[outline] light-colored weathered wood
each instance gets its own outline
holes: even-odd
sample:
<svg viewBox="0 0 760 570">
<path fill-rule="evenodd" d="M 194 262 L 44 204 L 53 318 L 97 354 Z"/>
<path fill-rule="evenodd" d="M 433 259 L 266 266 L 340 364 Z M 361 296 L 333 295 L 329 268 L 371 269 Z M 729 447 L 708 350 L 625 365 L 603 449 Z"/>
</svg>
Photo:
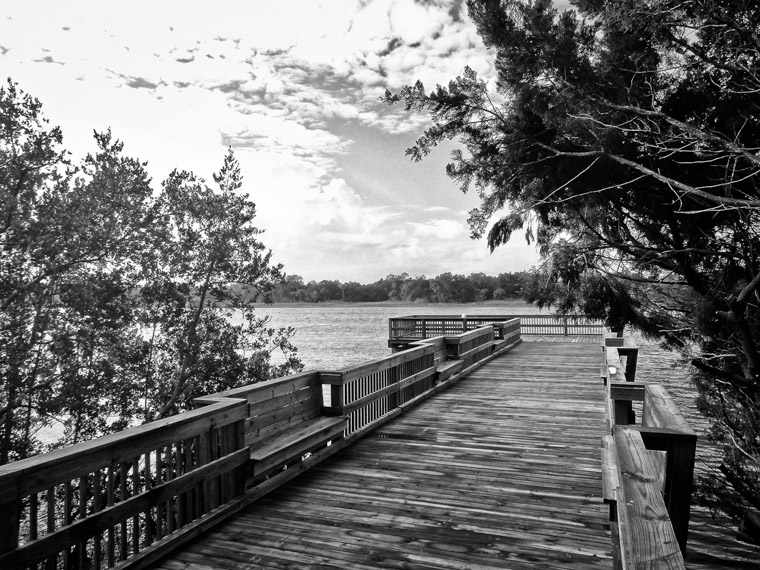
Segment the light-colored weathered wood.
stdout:
<svg viewBox="0 0 760 570">
<path fill-rule="evenodd" d="M 642 425 L 648 427 L 656 427 L 672 429 L 686 434 L 695 435 L 695 434 L 688 421 L 673 400 L 668 395 L 663 386 L 659 384 L 648 384 L 646 390 L 644 402 L 644 411 L 642 421 Z"/>
<path fill-rule="evenodd" d="M 323 441 L 335 437 L 345 429 L 346 423 L 345 417 L 325 417 L 303 425 L 299 428 L 287 432 L 282 436 L 253 447 L 250 452 L 251 459 L 260 462 L 268 461 L 274 465 L 293 458 L 294 456 L 302 454 Z"/>
<path fill-rule="evenodd" d="M 621 555 L 624 569 L 647 569 L 651 568 L 680 569 L 685 568 L 683 559 L 673 527 L 668 516 L 667 509 L 660 491 L 658 475 L 652 465 L 640 433 L 635 430 L 620 426 L 615 429 L 615 441 L 620 485 L 618 493 L 618 525 L 621 542 Z"/>
<path fill-rule="evenodd" d="M 657 476 L 658 487 L 663 494 L 665 491 L 666 475 L 667 453 L 666 451 L 654 450 L 648 450 L 649 459 Z"/>
<path fill-rule="evenodd" d="M 431 377 L 435 374 L 436 368 L 432 367 L 425 369 L 402 380 L 397 381 L 389 386 L 376 390 L 365 396 L 354 400 L 349 404 L 344 404 L 343 409 L 343 413 L 350 413 L 363 406 L 369 403 L 388 396 L 421 381 Z"/>
<path fill-rule="evenodd" d="M 437 366 L 436 370 L 438 375 L 438 380 L 444 380 L 449 377 L 461 371 L 463 364 L 459 359 L 454 361 L 447 361 Z"/>
<path fill-rule="evenodd" d="M 618 489 L 620 485 L 618 476 L 617 455 L 615 448 L 614 440 L 611 435 L 602 436 L 601 453 L 602 487 L 602 495 L 604 502 L 610 504 L 610 521 L 617 521 L 617 501 Z"/>
</svg>

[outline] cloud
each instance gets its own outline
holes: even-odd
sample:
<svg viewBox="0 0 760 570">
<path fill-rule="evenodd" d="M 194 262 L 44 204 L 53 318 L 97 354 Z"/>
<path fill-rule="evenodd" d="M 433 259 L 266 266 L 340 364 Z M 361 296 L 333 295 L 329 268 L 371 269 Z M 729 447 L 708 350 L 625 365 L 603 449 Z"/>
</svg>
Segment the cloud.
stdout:
<svg viewBox="0 0 760 570">
<path fill-rule="evenodd" d="M 420 193 L 440 191 L 425 188 L 425 179 L 385 181 L 383 168 L 394 168 L 388 154 L 402 155 L 411 133 L 418 133 L 428 124 L 426 117 L 387 107 L 379 100 L 386 88 L 395 90 L 420 78 L 428 90 L 453 78 L 469 65 L 487 80 L 495 73 L 489 57 L 459 0 L 333 0 L 326 2 L 295 0 L 261 3 L 236 0 L 220 0 L 213 5 L 195 0 L 154 2 L 135 0 L 127 5 L 90 0 L 75 4 L 11 2 L 0 24 L 0 58 L 5 74 L 19 80 L 22 88 L 40 98 L 52 123 L 63 126 L 65 145 L 79 155 L 92 150 L 91 130 L 111 127 L 115 136 L 125 141 L 125 151 L 149 162 L 148 169 L 158 183 L 175 167 L 194 171 L 207 179 L 219 168 L 227 145 L 235 147 L 245 178 L 245 188 L 257 204 L 265 241 L 289 270 L 318 278 L 349 277 L 360 281 L 398 271 L 441 272 L 451 270 L 452 258 L 461 267 L 495 263 L 484 246 L 469 241 L 460 205 L 449 207 L 445 195 L 423 208 Z M 359 145 L 371 140 L 374 166 L 365 177 L 345 172 Z M 409 209 L 409 198 L 419 209 Z"/>
<path fill-rule="evenodd" d="M 408 222 L 413 229 L 413 235 L 422 238 L 435 238 L 443 240 L 462 239 L 466 239 L 468 234 L 465 223 L 461 220 L 441 219 L 424 223 Z"/>
</svg>

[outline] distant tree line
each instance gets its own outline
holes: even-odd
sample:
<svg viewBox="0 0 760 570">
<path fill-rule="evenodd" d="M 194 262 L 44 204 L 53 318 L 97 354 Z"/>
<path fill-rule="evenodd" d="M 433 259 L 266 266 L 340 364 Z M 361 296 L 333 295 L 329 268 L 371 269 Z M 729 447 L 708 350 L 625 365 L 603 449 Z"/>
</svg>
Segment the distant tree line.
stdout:
<svg viewBox="0 0 760 570">
<path fill-rule="evenodd" d="M 406 273 L 396 275 L 391 274 L 373 283 L 365 284 L 354 282 L 343 283 L 337 280 L 310 281 L 306 283 L 300 275 L 289 275 L 267 293 L 267 300 L 278 303 L 314 303 L 335 301 L 350 302 L 381 302 L 386 301 L 424 303 L 463 303 L 521 298 L 527 293 L 531 279 L 531 274 L 526 272 L 502 273 L 496 276 L 489 276 L 482 273 L 473 273 L 468 276 L 446 272 L 433 278 L 422 276 L 413 277 Z"/>
</svg>

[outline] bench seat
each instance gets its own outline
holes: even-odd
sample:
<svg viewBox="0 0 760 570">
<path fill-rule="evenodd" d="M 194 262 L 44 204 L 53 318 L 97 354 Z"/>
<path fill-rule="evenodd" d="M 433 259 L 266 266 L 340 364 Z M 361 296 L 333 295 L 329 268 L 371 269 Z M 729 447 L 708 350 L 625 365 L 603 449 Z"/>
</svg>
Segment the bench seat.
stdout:
<svg viewBox="0 0 760 570">
<path fill-rule="evenodd" d="M 450 361 L 446 361 L 436 367 L 436 371 L 437 381 L 441 381 L 461 371 L 463 365 L 463 361 L 459 360 L 454 360 Z"/>
<path fill-rule="evenodd" d="M 297 429 L 287 431 L 264 441 L 259 445 L 251 446 L 250 457 L 254 464 L 254 477 L 258 478 L 263 476 L 272 469 L 298 459 L 306 453 L 325 444 L 335 438 L 342 435 L 346 426 L 346 417 L 341 415 L 336 417 L 319 417 L 302 423 Z"/>
</svg>

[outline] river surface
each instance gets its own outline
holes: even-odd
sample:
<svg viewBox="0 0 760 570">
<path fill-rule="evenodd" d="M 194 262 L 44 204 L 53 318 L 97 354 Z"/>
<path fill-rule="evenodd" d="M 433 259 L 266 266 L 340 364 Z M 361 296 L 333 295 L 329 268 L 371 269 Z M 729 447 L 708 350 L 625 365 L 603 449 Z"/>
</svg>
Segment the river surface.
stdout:
<svg viewBox="0 0 760 570">
<path fill-rule="evenodd" d="M 536 307 L 518 301 L 480 305 L 476 304 L 323 304 L 313 305 L 289 304 L 256 306 L 258 316 L 267 315 L 271 316 L 271 326 L 278 327 L 291 326 L 296 329 L 296 335 L 292 340 L 304 365 L 307 370 L 337 370 L 390 355 L 392 351 L 388 348 L 389 318 L 416 315 L 448 315 L 459 316 L 463 314 L 482 315 L 550 314 L 546 311 L 539 311 Z M 276 362 L 277 355 L 272 355 Z"/>
</svg>

